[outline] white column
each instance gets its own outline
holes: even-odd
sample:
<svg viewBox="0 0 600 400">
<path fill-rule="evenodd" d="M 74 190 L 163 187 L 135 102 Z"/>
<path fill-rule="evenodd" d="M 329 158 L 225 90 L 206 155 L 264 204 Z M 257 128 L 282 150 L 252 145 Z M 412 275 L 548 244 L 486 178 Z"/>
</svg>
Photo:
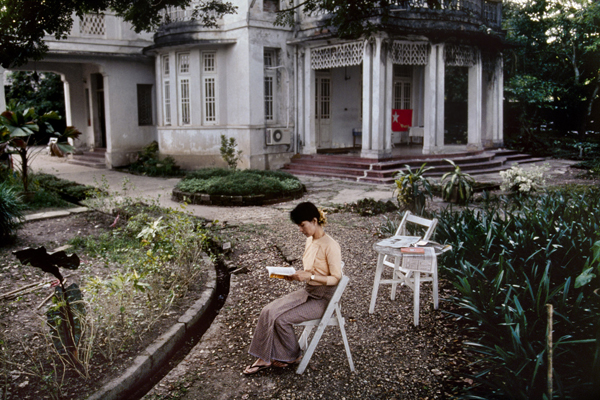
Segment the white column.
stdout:
<svg viewBox="0 0 600 400">
<path fill-rule="evenodd" d="M 161 63 L 162 59 L 162 55 L 156 53 L 155 58 L 155 73 L 156 113 L 156 119 L 155 124 L 158 126 L 165 126 L 164 119 L 164 104 L 162 74 Z M 160 137 L 158 142 L 161 143 Z M 158 133 L 160 136 L 160 131 Z"/>
<path fill-rule="evenodd" d="M 482 149 L 482 90 L 482 64 L 481 55 L 479 49 L 476 49 L 475 58 L 475 64 L 469 68 L 468 75 L 468 139 L 467 150 L 473 151 Z"/>
<path fill-rule="evenodd" d="M 495 147 L 501 147 L 504 145 L 503 138 L 503 102 L 504 98 L 503 93 L 503 59 L 502 55 L 499 55 L 496 65 L 495 72 L 497 78 L 496 89 L 495 101 L 496 107 L 496 129 L 493 136 L 493 143 Z"/>
<path fill-rule="evenodd" d="M 370 57 L 371 63 L 371 79 L 370 88 L 372 94 L 370 100 L 370 129 L 369 133 L 370 141 L 370 147 L 364 147 L 365 137 L 365 133 L 363 128 L 363 148 L 361 152 L 361 157 L 378 159 L 391 156 L 391 132 L 386 132 L 390 124 L 385 119 L 388 114 L 391 120 L 391 111 L 387 111 L 386 81 L 387 77 L 387 58 L 385 52 L 385 47 L 382 37 L 376 37 Z M 363 84 L 363 97 L 365 88 Z M 364 115 L 363 117 L 363 127 L 364 125 Z M 364 114 L 364 105 L 363 107 L 363 116 Z"/>
<path fill-rule="evenodd" d="M 72 120 L 71 99 L 70 85 L 66 78 L 64 74 L 61 74 L 61 80 L 63 83 L 64 98 L 65 106 L 65 120 L 67 126 L 72 126 L 73 124 Z"/>
<path fill-rule="evenodd" d="M 444 44 L 432 44 L 429 61 L 425 68 L 425 96 L 423 154 L 435 154 L 444 146 L 444 100 L 445 72 L 444 49 Z"/>
<path fill-rule="evenodd" d="M 6 70 L 1 66 L 0 67 L 0 113 L 5 111 L 6 109 L 6 100 L 5 96 L 4 79 L 4 74 Z"/>
<path fill-rule="evenodd" d="M 385 79 L 383 83 L 383 88 L 385 95 L 384 131 L 385 135 L 384 152 L 383 156 L 391 156 L 392 148 L 392 131 L 391 127 L 392 115 L 393 89 L 393 64 L 391 58 L 389 55 L 389 47 L 385 49 Z M 391 42 L 387 42 L 387 46 L 391 46 Z"/>
<path fill-rule="evenodd" d="M 315 73 L 311 66 L 311 52 L 309 47 L 305 50 L 304 69 L 304 128 L 303 153 L 308 154 L 316 154 L 315 125 Z"/>
<path fill-rule="evenodd" d="M 372 55 L 372 43 L 367 42 L 364 49 L 363 58 L 363 68 L 362 91 L 362 148 L 361 155 L 366 151 L 371 150 L 371 118 L 372 90 L 372 62 L 373 64 Z"/>
</svg>

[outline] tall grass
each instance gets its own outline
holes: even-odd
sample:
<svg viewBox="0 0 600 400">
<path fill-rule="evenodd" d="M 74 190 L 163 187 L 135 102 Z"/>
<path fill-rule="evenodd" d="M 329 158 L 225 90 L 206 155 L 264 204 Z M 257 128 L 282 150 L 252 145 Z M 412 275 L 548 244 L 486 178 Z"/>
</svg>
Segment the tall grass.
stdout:
<svg viewBox="0 0 600 400">
<path fill-rule="evenodd" d="M 442 272 L 453 284 L 460 294 L 450 300 L 460 307 L 462 316 L 471 322 L 474 340 L 466 344 L 481 357 L 476 378 L 480 385 L 470 389 L 465 395 L 469 398 L 504 399 L 546 399 L 547 376 L 546 331 L 546 304 L 554 304 L 553 398 L 570 399 L 588 398 L 592 394 L 595 339 L 594 324 L 598 322 L 599 308 L 593 290 L 600 287 L 600 278 L 596 277 L 586 286 L 575 288 L 575 279 L 582 271 L 587 262 L 593 263 L 593 246 L 600 238 L 600 190 L 577 194 L 561 191 L 528 198 L 522 197 L 515 203 L 488 204 L 479 209 L 468 209 L 455 212 L 447 209 L 434 216 L 440 219 L 435 236 L 438 241 L 453 244 L 453 252 L 449 252 L 441 263 Z"/>
</svg>

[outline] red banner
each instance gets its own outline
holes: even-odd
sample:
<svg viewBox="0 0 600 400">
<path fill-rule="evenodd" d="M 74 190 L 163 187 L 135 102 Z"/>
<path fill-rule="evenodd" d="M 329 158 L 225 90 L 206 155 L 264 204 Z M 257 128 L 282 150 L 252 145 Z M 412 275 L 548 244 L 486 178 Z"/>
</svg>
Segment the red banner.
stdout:
<svg viewBox="0 0 600 400">
<path fill-rule="evenodd" d="M 408 129 L 412 124 L 412 115 L 413 109 L 392 109 L 392 132 L 408 131 Z"/>
</svg>

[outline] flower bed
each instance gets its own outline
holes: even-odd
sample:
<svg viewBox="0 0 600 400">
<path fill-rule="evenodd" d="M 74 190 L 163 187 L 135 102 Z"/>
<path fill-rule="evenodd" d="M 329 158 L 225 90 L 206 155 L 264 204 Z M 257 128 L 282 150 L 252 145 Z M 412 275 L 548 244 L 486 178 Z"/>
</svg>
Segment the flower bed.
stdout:
<svg viewBox="0 0 600 400">
<path fill-rule="evenodd" d="M 305 190 L 304 185 L 293 175 L 280 171 L 268 171 L 254 170 L 234 171 L 218 168 L 212 168 L 195 171 L 191 173 L 179 183 L 173 191 L 173 200 L 203 205 L 240 206 L 254 206 L 272 204 L 301 198 Z"/>
</svg>

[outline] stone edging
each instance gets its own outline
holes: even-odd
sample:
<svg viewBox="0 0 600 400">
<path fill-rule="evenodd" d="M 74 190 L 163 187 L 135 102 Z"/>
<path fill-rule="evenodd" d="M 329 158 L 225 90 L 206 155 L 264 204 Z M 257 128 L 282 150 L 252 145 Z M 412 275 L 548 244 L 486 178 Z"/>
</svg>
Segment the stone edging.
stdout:
<svg viewBox="0 0 600 400">
<path fill-rule="evenodd" d="M 301 198 L 306 190 L 303 184 L 303 187 L 294 191 L 285 196 L 265 195 L 232 196 L 224 195 L 212 195 L 197 193 L 182 192 L 180 189 L 173 189 L 172 196 L 173 201 L 183 202 L 185 197 L 185 201 L 190 204 L 201 205 L 239 206 L 259 206 L 272 204 L 289 201 Z"/>
<path fill-rule="evenodd" d="M 135 358 L 132 365 L 120 376 L 107 383 L 100 389 L 90 396 L 86 400 L 124 400 L 128 397 L 122 397 L 131 389 L 139 386 L 141 382 L 151 377 L 183 342 L 188 332 L 192 331 L 208 308 L 216 293 L 217 279 L 216 270 L 213 268 L 208 270 L 209 276 L 206 287 L 201 296 L 178 320 L 170 329 L 159 337 Z"/>
<path fill-rule="evenodd" d="M 78 207 L 74 208 L 69 208 L 62 210 L 42 212 L 42 213 L 29 214 L 24 216 L 24 220 L 27 222 L 46 219 L 63 217 L 68 216 L 73 214 L 77 214 L 90 211 L 87 207 Z"/>
</svg>

